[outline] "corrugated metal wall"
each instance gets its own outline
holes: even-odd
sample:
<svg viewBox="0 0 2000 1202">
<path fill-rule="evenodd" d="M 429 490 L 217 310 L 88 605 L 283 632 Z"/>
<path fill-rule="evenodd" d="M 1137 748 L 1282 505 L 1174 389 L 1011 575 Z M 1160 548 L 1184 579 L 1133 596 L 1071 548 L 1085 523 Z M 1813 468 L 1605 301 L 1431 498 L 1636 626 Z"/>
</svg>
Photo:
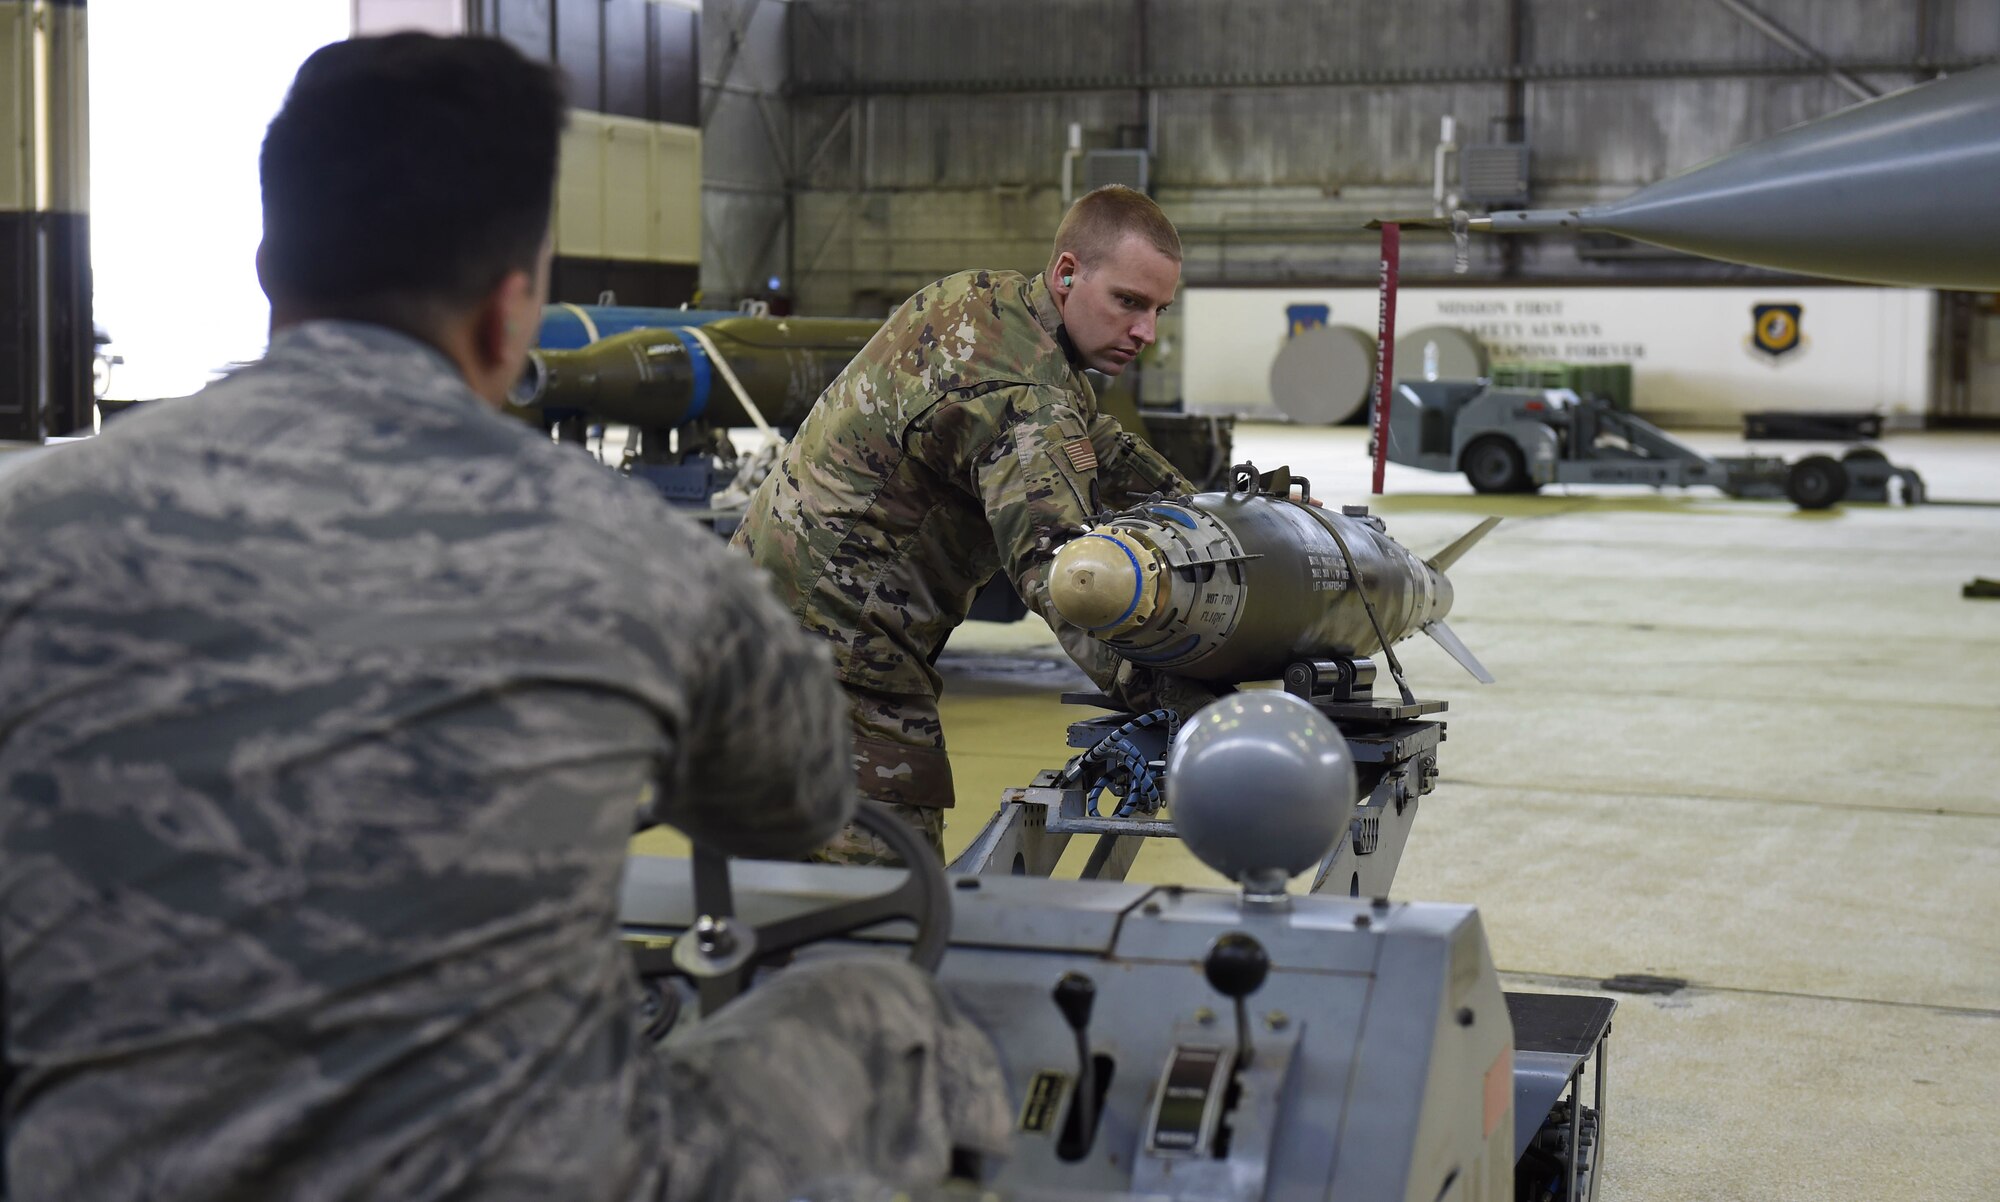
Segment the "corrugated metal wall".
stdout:
<svg viewBox="0 0 2000 1202">
<path fill-rule="evenodd" d="M 1536 203 L 1562 204 L 1618 195 L 1766 134 L 1854 102 L 1852 93 L 1723 2 L 1644 5 L 1593 0 L 800 0 L 792 0 L 789 69 L 796 177 L 793 268 L 804 307 L 816 312 L 877 311 L 933 276 L 974 264 L 1038 267 L 1060 211 L 1059 181 L 1068 123 L 1082 123 L 1090 146 L 1153 144 L 1155 193 L 1183 229 L 1194 283 L 1364 279 L 1373 271 L 1373 243 L 1353 230 L 1368 215 L 1427 210 L 1439 117 L 1456 116 L 1461 145 L 1497 139 L 1515 102 L 1530 144 Z M 1989 0 L 1737 0 L 1881 92 L 1917 81 L 1919 64 L 2000 58 L 2000 6 Z M 1551 240 L 1525 244 L 1511 266 L 1491 244 L 1476 248 L 1474 275 L 1575 280 L 1726 278 L 1746 273 L 1635 247 Z M 1449 245 L 1417 238 L 1405 252 L 1412 274 L 1447 274 Z"/>
<path fill-rule="evenodd" d="M 588 111 L 691 126 L 696 124 L 696 12 L 682 6 L 646 0 L 470 0 L 473 29 L 509 41 L 530 56 L 557 64 L 568 79 L 572 104 Z"/>
<path fill-rule="evenodd" d="M 592 119 L 589 113 L 691 129 L 699 124 L 697 58 L 701 14 L 685 5 L 647 0 L 468 0 L 469 29 L 508 40 L 529 56 L 556 64 L 566 76 L 571 102 L 581 112 L 572 129 L 572 145 L 580 137 L 607 138 L 620 123 Z M 606 233 L 616 223 L 600 215 L 584 225 L 559 219 L 574 237 L 568 242 L 560 235 L 551 285 L 552 299 L 588 303 L 609 291 L 625 304 L 672 306 L 693 299 L 699 270 L 680 238 L 618 238 Z M 587 200 L 593 209 L 604 208 L 604 194 L 618 188 L 651 197 L 653 155 L 635 180 L 597 179 Z M 565 167 L 565 185 L 575 191 L 570 166 Z M 627 196 L 609 196 L 612 207 Z"/>
<path fill-rule="evenodd" d="M 788 72 L 788 3 L 778 0 L 704 0 L 702 45 L 703 177 L 704 246 L 701 281 L 704 304 L 728 306 L 743 298 L 768 296 L 768 279 L 789 275 L 792 164 L 795 151 L 794 114 L 782 95 Z"/>
</svg>

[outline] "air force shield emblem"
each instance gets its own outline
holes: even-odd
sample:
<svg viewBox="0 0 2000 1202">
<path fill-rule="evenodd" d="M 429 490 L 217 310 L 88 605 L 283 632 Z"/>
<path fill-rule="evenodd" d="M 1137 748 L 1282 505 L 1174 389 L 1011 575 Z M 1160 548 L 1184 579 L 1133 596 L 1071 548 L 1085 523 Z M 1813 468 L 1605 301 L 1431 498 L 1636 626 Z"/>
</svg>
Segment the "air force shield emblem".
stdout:
<svg viewBox="0 0 2000 1202">
<path fill-rule="evenodd" d="M 1757 304 L 1752 306 L 1753 327 L 1751 343 L 1755 349 L 1775 359 L 1798 348 L 1802 341 L 1801 323 L 1802 305 L 1795 303 L 1780 304 Z"/>
</svg>

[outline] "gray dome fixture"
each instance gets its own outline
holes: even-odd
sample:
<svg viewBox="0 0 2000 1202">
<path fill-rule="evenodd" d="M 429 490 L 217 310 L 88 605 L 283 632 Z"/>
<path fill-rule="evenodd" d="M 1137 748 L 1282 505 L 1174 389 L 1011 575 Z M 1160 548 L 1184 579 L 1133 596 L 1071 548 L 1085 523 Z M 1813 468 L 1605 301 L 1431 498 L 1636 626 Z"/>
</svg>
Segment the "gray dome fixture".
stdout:
<svg viewBox="0 0 2000 1202">
<path fill-rule="evenodd" d="M 1183 842 L 1201 862 L 1257 893 L 1281 893 L 1287 878 L 1315 866 L 1337 843 L 1350 824 L 1356 802 L 1356 774 L 1346 740 L 1332 722 L 1303 699 L 1275 690 L 1249 690 L 1224 697 L 1199 710 L 1180 731 L 1168 755 L 1165 790 L 1168 811 Z"/>
<path fill-rule="evenodd" d="M 1373 391 L 1377 360 L 1377 345 L 1373 334 L 1353 326 L 1333 325 L 1310 328 L 1287 340 L 1274 359 L 1269 374 L 1269 390 L 1276 407 L 1295 423 L 1333 426 L 1347 420 L 1364 410 Z"/>
</svg>

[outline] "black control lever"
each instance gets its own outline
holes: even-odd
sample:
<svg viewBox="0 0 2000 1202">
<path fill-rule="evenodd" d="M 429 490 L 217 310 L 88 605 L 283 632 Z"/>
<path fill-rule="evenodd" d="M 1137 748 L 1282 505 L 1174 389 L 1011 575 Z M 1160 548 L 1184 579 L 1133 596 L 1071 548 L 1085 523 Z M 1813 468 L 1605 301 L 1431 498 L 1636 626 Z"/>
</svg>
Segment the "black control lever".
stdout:
<svg viewBox="0 0 2000 1202">
<path fill-rule="evenodd" d="M 1053 992 L 1055 1002 L 1075 1036 L 1079 1066 L 1075 1105 L 1080 1116 L 1080 1147 L 1088 1148 L 1092 1140 L 1096 1119 L 1096 1092 L 1094 1076 L 1094 1058 L 1090 1049 L 1087 1030 L 1094 1004 L 1096 992 L 1092 979 L 1080 973 L 1068 972 L 1060 978 Z"/>
<path fill-rule="evenodd" d="M 1204 973 L 1211 986 L 1234 1001 L 1238 1046 L 1238 1069 L 1249 1068 L 1253 1061 L 1253 1050 L 1249 1035 L 1246 999 L 1260 988 L 1268 975 L 1270 960 L 1268 953 L 1256 939 L 1242 932 L 1230 932 L 1217 938 L 1210 948 L 1204 962 Z"/>
</svg>

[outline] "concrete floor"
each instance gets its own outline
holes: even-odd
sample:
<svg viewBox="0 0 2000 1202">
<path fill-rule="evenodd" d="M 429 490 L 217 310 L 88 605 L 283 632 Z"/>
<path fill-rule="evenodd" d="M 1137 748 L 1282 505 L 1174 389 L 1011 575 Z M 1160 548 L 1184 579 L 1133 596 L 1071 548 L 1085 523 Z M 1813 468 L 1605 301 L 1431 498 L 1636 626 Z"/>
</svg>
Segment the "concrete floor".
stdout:
<svg viewBox="0 0 2000 1202">
<path fill-rule="evenodd" d="M 1934 496 L 1991 503 L 1799 513 L 1783 502 L 1736 502 L 1711 493 L 1600 489 L 1529 498 L 1475 498 L 1460 479 L 1392 467 L 1379 511 L 1397 538 L 1428 554 L 1490 512 L 1511 518 L 1452 571 L 1458 599 L 1452 625 L 1499 679 L 1480 687 L 1426 639 L 1403 645 L 1405 666 L 1419 692 L 1451 701 L 1441 783 L 1425 801 L 1396 881 L 1398 897 L 1478 903 L 1507 987 L 1599 991 L 1598 980 L 1625 972 L 1687 978 L 1691 986 L 1669 997 L 1622 995 L 1613 1037 L 1605 1198 L 1634 1202 L 1655 1199 L 2000 1199 L 2000 601 L 1962 600 L 1959 586 L 1976 574 L 2000 578 L 2000 436 L 1900 435 L 1885 444 L 1893 459 L 1924 471 Z M 973 837 L 1001 790 L 1061 761 L 1067 712 L 1054 694 L 1077 683 L 1043 626 L 966 625 L 947 650 L 944 716 L 960 801 L 945 834 L 953 853 Z M 1368 469 L 1358 430 L 1240 427 L 1237 457 L 1306 474 L 1330 504 L 1365 500 Z M 1135 878 L 1192 883 L 1216 880 L 1174 843 L 1143 853 Z M 1691 435 L 1707 451 L 1743 450 L 1727 436 Z"/>
<path fill-rule="evenodd" d="M 1622 995 L 1613 1040 L 1605 1199 L 1894 1200 L 2000 1199 L 2000 601 L 1961 600 L 1959 587 L 1974 574 L 2000 578 L 2000 435 L 1897 435 L 1886 449 L 1924 473 L 1934 496 L 1983 503 L 1800 514 L 1784 503 L 1607 489 L 1508 500 L 1470 496 L 1462 479 L 1392 467 L 1378 508 L 1399 540 L 1428 554 L 1490 512 L 1510 518 L 1455 569 L 1455 628 L 1499 678 L 1482 688 L 1425 639 L 1401 649 L 1414 686 L 1452 703 L 1439 788 L 1425 800 L 1393 892 L 1403 898 L 1476 902 L 1508 987 L 1587 991 L 1619 972 L 1686 977 L 1691 987 L 1668 997 Z M 1068 711 L 1055 694 L 1081 682 L 1039 621 L 963 627 L 947 652 L 944 714 L 960 800 L 945 833 L 953 854 L 974 836 L 1002 790 L 1062 761 Z M 1367 472 L 1359 431 L 1241 426 L 1237 457 L 1306 474 L 1330 504 L 1365 500 Z M 1178 845 L 1162 842 L 1140 857 L 1137 879 L 1215 883 Z M 1695 434 L 1689 440 L 1718 454 L 1744 449 L 1735 439 Z M 655 833 L 635 850 L 676 855 L 685 844 Z"/>
</svg>

